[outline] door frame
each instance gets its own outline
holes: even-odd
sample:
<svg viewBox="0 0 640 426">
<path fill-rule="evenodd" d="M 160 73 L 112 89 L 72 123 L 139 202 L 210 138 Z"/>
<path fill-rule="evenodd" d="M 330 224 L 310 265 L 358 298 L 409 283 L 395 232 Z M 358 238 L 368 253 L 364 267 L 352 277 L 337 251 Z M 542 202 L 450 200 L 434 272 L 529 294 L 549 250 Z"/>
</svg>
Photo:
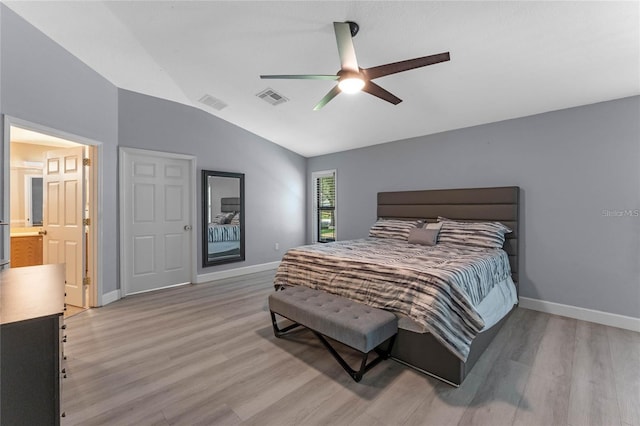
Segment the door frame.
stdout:
<svg viewBox="0 0 640 426">
<path fill-rule="evenodd" d="M 89 256 L 85 260 L 91 267 L 89 273 L 90 283 L 87 303 L 89 307 L 102 306 L 103 292 L 103 283 L 102 242 L 104 233 L 102 216 L 103 208 L 103 143 L 99 141 L 60 130 L 5 114 L 3 122 L 4 129 L 2 138 L 3 144 L 3 166 L 4 170 L 3 183 L 4 188 L 3 219 L 10 221 L 9 197 L 10 193 L 9 171 L 10 161 L 10 126 L 15 126 L 89 146 L 89 157 L 92 163 L 88 173 L 90 183 L 89 216 L 92 221 L 88 234 L 90 239 Z M 10 253 L 10 233 L 5 231 L 3 245 L 5 253 Z"/>
<path fill-rule="evenodd" d="M 196 283 L 197 275 L 197 238 L 194 237 L 197 230 L 196 185 L 196 157 L 192 155 L 150 150 L 119 146 L 118 151 L 118 155 L 119 159 L 118 166 L 119 185 L 118 189 L 119 197 L 119 250 L 121 257 L 125 251 L 126 238 L 125 231 L 125 186 L 128 182 L 124 173 L 124 165 L 128 155 L 132 155 L 158 157 L 172 159 L 187 160 L 189 164 L 189 184 L 188 193 L 190 198 L 188 202 L 191 210 L 190 218 L 191 222 L 192 230 L 190 234 L 190 283 Z M 132 293 L 129 287 L 129 283 L 126 278 L 126 272 L 122 260 L 119 265 L 120 272 L 121 298 Z M 136 295 L 141 292 L 135 292 Z M 147 291 L 155 291 L 155 289 Z"/>
</svg>

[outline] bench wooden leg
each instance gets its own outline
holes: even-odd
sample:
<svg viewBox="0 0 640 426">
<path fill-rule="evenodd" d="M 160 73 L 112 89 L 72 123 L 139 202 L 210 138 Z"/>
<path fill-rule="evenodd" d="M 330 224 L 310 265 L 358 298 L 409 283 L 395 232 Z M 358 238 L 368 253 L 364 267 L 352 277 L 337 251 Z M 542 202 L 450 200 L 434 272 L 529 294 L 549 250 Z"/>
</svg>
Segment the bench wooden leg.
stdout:
<svg viewBox="0 0 640 426">
<path fill-rule="evenodd" d="M 274 313 L 270 311 L 274 333 L 275 336 L 279 338 L 289 331 L 300 326 L 302 325 L 298 323 L 294 323 L 282 329 L 279 328 Z"/>
<path fill-rule="evenodd" d="M 330 344 L 323 335 L 311 329 L 308 329 L 313 332 L 342 367 L 356 382 L 360 382 L 364 374 L 383 360 L 390 358 L 393 345 L 395 341 L 396 335 L 392 336 L 389 340 L 388 346 L 386 350 L 375 348 L 377 354 L 377 358 L 367 364 L 368 354 L 363 352 L 359 370 L 352 369 L 337 351 Z M 270 311 L 275 337 L 281 337 L 288 331 L 302 325 L 298 323 L 292 324 L 282 329 L 279 328 L 277 324 L 274 312 Z"/>
<path fill-rule="evenodd" d="M 360 382 L 364 374 L 383 360 L 390 358 L 391 350 L 395 340 L 395 335 L 389 339 L 389 345 L 386 351 L 375 349 L 377 356 L 375 359 L 367 364 L 368 353 L 362 353 L 362 357 L 359 370 L 352 369 L 342 357 L 338 353 L 325 338 L 323 335 L 313 330 L 311 330 L 318 338 L 343 368 L 356 382 Z"/>
</svg>

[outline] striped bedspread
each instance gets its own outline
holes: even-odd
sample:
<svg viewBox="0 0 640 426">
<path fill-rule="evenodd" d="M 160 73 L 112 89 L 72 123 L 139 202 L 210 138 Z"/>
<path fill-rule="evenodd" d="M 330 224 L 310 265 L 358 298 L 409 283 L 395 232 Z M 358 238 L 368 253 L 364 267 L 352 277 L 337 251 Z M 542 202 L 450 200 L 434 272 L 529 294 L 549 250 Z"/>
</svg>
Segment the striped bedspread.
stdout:
<svg viewBox="0 0 640 426">
<path fill-rule="evenodd" d="M 274 286 L 301 285 L 335 294 L 379 308 L 406 315 L 429 331 L 446 347 L 463 361 L 467 358 L 472 341 L 485 324 L 475 308 L 495 284 L 511 276 L 508 255 L 503 250 L 444 244 L 433 246 L 414 245 L 400 240 L 373 238 L 362 239 L 299 247 L 289 250 L 284 256 L 275 276 Z"/>
<path fill-rule="evenodd" d="M 223 224 L 225 225 L 209 224 L 208 231 L 208 242 L 215 242 L 236 241 L 240 240 L 240 225 Z"/>
</svg>

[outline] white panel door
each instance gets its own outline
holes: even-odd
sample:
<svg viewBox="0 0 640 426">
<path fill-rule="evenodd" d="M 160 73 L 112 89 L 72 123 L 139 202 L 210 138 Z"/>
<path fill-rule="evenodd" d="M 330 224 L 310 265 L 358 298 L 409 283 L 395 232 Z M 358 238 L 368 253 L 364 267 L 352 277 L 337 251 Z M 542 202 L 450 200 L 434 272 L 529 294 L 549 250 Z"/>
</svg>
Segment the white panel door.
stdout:
<svg viewBox="0 0 640 426">
<path fill-rule="evenodd" d="M 192 234 L 191 224 L 192 212 L 190 161 L 183 158 L 175 158 L 168 154 L 148 152 L 136 152 L 123 151 L 122 157 L 121 210 L 123 217 L 123 252 L 121 257 L 123 270 L 123 287 L 125 294 L 137 293 L 190 282 L 193 261 L 191 248 Z"/>
<path fill-rule="evenodd" d="M 83 226 L 84 212 L 84 184 L 83 147 L 76 147 L 61 150 L 49 151 L 45 154 L 45 158 L 43 174 L 43 226 L 45 233 L 43 240 L 43 264 L 65 263 L 66 267 L 65 288 L 65 302 L 72 305 L 81 307 L 85 305 L 83 283 L 85 234 Z"/>
</svg>

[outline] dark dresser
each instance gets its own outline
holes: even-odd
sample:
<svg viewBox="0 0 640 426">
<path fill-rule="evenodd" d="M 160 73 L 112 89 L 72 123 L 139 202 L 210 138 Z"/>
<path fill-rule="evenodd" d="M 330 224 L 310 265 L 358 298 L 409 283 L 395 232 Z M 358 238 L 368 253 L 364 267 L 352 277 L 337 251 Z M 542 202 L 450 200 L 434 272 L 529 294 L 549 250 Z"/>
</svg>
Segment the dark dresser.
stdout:
<svg viewBox="0 0 640 426">
<path fill-rule="evenodd" d="M 30 425 L 59 425 L 61 412 L 60 408 L 63 319 L 65 270 L 63 264 L 6 269 L 0 272 L 0 424 L 9 426 Z"/>
</svg>

